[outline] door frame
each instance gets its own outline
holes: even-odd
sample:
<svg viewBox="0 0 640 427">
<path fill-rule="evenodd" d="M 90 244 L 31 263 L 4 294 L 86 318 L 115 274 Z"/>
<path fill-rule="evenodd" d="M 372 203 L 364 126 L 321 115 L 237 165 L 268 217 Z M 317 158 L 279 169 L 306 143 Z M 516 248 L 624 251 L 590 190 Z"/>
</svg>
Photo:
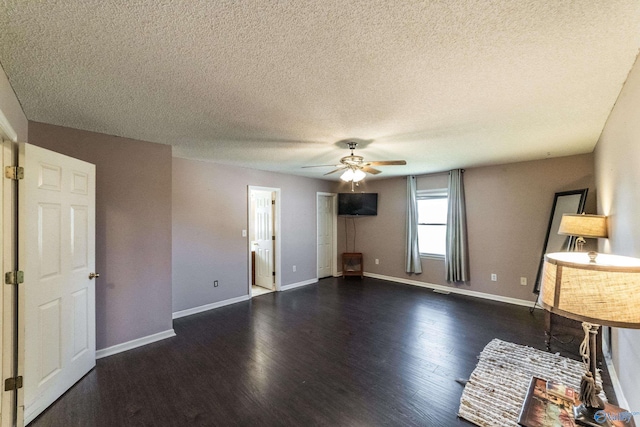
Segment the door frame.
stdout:
<svg viewBox="0 0 640 427">
<path fill-rule="evenodd" d="M 18 150 L 15 133 L 6 122 L 0 121 L 0 155 L 2 171 L 2 182 L 0 186 L 0 222 L 2 241 L 0 248 L 0 261 L 3 277 L 5 272 L 17 270 L 17 181 L 5 178 L 4 173 L 5 167 L 17 165 Z M 0 371 L 2 375 L 2 385 L 7 378 L 23 375 L 23 365 L 20 356 L 21 352 L 18 346 L 18 325 L 24 324 L 18 320 L 18 292 L 23 287 L 3 284 L 0 293 L 0 341 L 2 349 L 0 355 Z M 23 426 L 23 388 L 13 391 L 5 391 L 3 386 L 0 390 L 0 426 L 10 425 Z"/>
<path fill-rule="evenodd" d="M 274 228 L 275 243 L 274 248 L 275 291 L 281 291 L 281 242 L 282 238 L 281 227 L 281 188 L 247 185 L 247 226 L 248 232 L 246 239 L 248 273 L 247 278 L 247 289 L 248 295 L 251 299 L 252 294 L 251 281 L 252 274 L 251 255 L 251 242 L 250 238 L 253 234 L 253 225 L 251 219 L 251 196 L 253 191 L 267 191 L 275 193 Z"/>
<path fill-rule="evenodd" d="M 320 196 L 329 196 L 332 200 L 332 244 L 331 267 L 331 273 L 334 277 L 338 277 L 337 264 L 337 193 L 317 192 L 316 195 L 316 243 L 315 247 L 316 251 L 316 279 L 318 279 L 318 267 L 319 263 L 318 260 L 319 256 L 318 249 L 318 234 L 320 226 L 318 213 L 319 201 Z"/>
</svg>

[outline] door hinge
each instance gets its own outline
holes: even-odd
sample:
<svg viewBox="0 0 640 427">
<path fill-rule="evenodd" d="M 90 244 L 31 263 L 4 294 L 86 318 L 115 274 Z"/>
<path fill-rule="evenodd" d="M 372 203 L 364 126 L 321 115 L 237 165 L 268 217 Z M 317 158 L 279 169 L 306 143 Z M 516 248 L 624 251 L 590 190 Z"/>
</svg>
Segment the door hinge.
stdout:
<svg viewBox="0 0 640 427">
<path fill-rule="evenodd" d="M 274 236 L 272 236 L 272 240 L 275 241 L 276 239 L 276 237 Z"/>
<path fill-rule="evenodd" d="M 272 205 L 275 205 L 276 201 L 275 203 L 275 200 L 272 200 Z"/>
<path fill-rule="evenodd" d="M 15 391 L 23 387 L 23 379 L 22 375 L 17 377 L 7 378 L 5 381 L 5 391 Z"/>
<path fill-rule="evenodd" d="M 9 179 L 15 180 L 19 180 L 24 178 L 24 169 L 23 167 L 15 166 L 9 166 L 5 167 L 5 177 Z"/>
<path fill-rule="evenodd" d="M 271 274 L 274 276 L 276 275 L 275 271 Z"/>
<path fill-rule="evenodd" d="M 24 275 L 23 271 L 11 271 L 5 273 L 5 284 L 10 285 L 17 285 L 24 282 Z"/>
</svg>

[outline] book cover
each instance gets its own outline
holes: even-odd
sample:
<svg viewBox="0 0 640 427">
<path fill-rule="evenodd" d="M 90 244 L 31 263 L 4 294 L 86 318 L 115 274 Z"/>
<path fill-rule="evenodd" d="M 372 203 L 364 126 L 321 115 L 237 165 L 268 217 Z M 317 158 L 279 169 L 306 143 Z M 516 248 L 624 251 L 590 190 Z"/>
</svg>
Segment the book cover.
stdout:
<svg viewBox="0 0 640 427">
<path fill-rule="evenodd" d="M 560 398 L 547 392 L 547 381 L 537 377 L 532 377 L 527 395 L 526 396 L 520 416 L 518 420 L 518 424 L 524 427 L 552 427 L 576 427 L 573 415 L 573 410 L 574 402 L 570 401 L 565 398 Z"/>
<path fill-rule="evenodd" d="M 573 413 L 573 407 L 580 404 L 577 393 L 571 388 L 550 381 L 551 385 L 544 379 L 536 377 L 532 377 L 518 422 L 519 426 L 528 427 L 577 427 Z M 604 425 L 605 420 L 616 427 L 636 427 L 632 414 L 626 410 L 609 403 L 605 403 L 605 409 L 596 413 L 596 422 Z"/>
<path fill-rule="evenodd" d="M 574 389 L 556 381 L 548 380 L 546 383 L 547 393 L 556 397 L 567 400 L 573 404 L 576 402 L 577 395 Z"/>
</svg>

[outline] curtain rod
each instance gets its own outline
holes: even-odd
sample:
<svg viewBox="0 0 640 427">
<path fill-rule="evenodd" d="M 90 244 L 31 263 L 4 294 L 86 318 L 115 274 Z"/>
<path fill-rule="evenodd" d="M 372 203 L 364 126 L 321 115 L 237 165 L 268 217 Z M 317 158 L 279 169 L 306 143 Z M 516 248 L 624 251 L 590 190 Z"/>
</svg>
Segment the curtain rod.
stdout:
<svg viewBox="0 0 640 427">
<path fill-rule="evenodd" d="M 413 175 L 417 178 L 431 176 L 435 176 L 447 174 L 447 175 L 451 172 L 449 171 L 442 171 L 444 172 L 428 173 L 429 174 Z M 464 174 L 465 170 L 466 169 L 462 169 L 461 170 Z M 407 180 L 407 176 L 406 176 L 402 178 Z"/>
</svg>

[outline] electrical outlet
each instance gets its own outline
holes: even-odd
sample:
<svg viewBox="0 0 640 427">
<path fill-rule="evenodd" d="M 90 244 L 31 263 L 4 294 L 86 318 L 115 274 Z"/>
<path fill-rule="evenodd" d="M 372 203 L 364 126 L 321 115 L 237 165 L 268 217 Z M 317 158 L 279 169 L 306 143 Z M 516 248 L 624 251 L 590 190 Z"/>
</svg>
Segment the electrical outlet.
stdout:
<svg viewBox="0 0 640 427">
<path fill-rule="evenodd" d="M 219 283 L 218 280 L 214 280 L 214 287 L 218 287 Z"/>
<path fill-rule="evenodd" d="M 491 281 L 497 281 L 497 274 L 493 273 L 491 275 Z"/>
<path fill-rule="evenodd" d="M 378 265 L 379 263 L 379 259 L 375 259 L 375 264 Z"/>
<path fill-rule="evenodd" d="M 297 270 L 296 266 L 294 264 L 293 266 L 293 272 L 296 272 Z"/>
<path fill-rule="evenodd" d="M 527 278 L 525 277 L 521 277 L 520 280 L 520 284 L 523 286 L 527 286 Z"/>
</svg>

